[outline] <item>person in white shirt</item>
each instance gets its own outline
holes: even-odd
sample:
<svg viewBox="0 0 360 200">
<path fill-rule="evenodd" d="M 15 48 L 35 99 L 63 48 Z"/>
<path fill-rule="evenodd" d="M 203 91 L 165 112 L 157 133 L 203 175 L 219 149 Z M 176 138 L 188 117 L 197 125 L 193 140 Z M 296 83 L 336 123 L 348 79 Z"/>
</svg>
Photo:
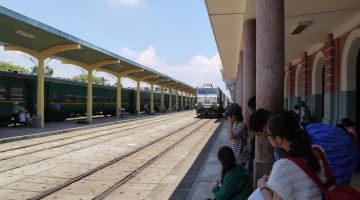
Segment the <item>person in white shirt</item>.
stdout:
<svg viewBox="0 0 360 200">
<path fill-rule="evenodd" d="M 286 158 L 275 161 L 270 176 L 264 176 L 258 180 L 257 184 L 264 200 L 273 199 L 295 200 L 310 199 L 315 200 L 322 199 L 322 191 L 303 170 L 294 163 Z M 311 142 L 305 130 L 301 129 L 295 115 L 294 115 L 287 111 L 279 111 L 270 116 L 267 126 L 267 130 L 265 135 L 273 147 L 284 148 L 287 152 L 287 156 L 303 158 L 312 170 L 315 171 L 322 181 L 326 181 L 324 170 L 322 163 L 317 155 L 313 150 L 311 146 Z"/>
</svg>

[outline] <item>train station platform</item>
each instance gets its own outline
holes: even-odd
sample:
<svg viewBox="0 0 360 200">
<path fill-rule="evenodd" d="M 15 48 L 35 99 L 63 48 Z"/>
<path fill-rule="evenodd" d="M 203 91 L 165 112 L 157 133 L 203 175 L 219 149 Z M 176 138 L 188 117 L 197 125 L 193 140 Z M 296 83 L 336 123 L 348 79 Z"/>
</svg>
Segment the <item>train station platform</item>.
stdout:
<svg viewBox="0 0 360 200">
<path fill-rule="evenodd" d="M 173 200 L 178 200 L 182 199 L 189 200 L 197 200 L 214 199 L 214 196 L 212 192 L 212 188 L 211 184 L 213 179 L 220 178 L 221 170 L 221 166 L 217 158 L 217 153 L 221 146 L 230 146 L 231 144 L 227 136 L 227 131 L 226 123 L 222 123 L 222 124 L 217 131 L 209 141 L 204 148 L 188 173 L 178 187 L 175 192 L 170 199 Z M 355 172 L 350 185 L 360 191 L 360 172 Z"/>
<path fill-rule="evenodd" d="M 214 196 L 212 192 L 212 186 L 211 184 L 213 179 L 219 178 L 220 180 L 221 174 L 221 166 L 218 160 L 217 155 L 219 149 L 223 146 L 229 146 L 231 145 L 230 141 L 227 137 L 227 128 L 226 123 L 222 123 L 218 130 L 208 142 L 197 160 L 203 160 L 203 164 L 200 166 L 196 166 L 199 170 L 191 186 L 187 192 L 187 196 L 182 199 L 190 200 L 194 200 L 199 199 L 203 200 L 208 199 L 214 199 Z"/>
<path fill-rule="evenodd" d="M 223 146 L 230 146 L 231 144 L 227 137 L 227 126 L 224 119 L 221 119 L 222 123 L 208 141 L 191 167 L 170 198 L 172 200 L 197 200 L 214 199 L 211 183 L 213 179 L 220 178 L 221 166 L 217 158 L 218 149 Z M 139 118 L 152 117 L 154 116 L 144 114 L 139 116 L 130 115 L 124 118 L 108 117 L 97 117 L 93 118 L 93 122 L 90 124 L 80 124 L 76 121 L 82 121 L 85 119 L 68 120 L 61 122 L 50 122 L 45 124 L 45 128 L 39 128 L 21 127 L 13 128 L 11 127 L 0 127 L 0 143 L 9 140 L 14 140 L 35 137 L 39 137 L 42 135 L 46 135 L 59 134 L 76 130 L 86 129 L 92 126 L 104 126 L 112 124 L 119 123 L 130 120 L 138 120 Z M 353 175 L 353 178 L 351 184 L 353 187 L 360 191 L 360 173 L 358 172 Z M 166 112 L 164 113 L 156 113 L 156 116 L 170 114 L 176 112 Z M 187 113 L 192 111 L 183 111 Z"/>
<path fill-rule="evenodd" d="M 31 138 L 39 137 L 48 135 L 52 135 L 64 133 L 76 130 L 86 129 L 90 127 L 99 126 L 104 126 L 116 123 L 119 123 L 123 121 L 135 120 L 139 118 L 159 116 L 160 115 L 169 114 L 172 112 L 165 112 L 161 113 L 155 113 L 155 115 L 142 114 L 138 116 L 134 115 L 127 115 L 123 118 L 118 118 L 114 116 L 110 116 L 106 117 L 102 116 L 94 116 L 92 123 L 86 123 L 86 117 L 68 119 L 64 121 L 60 122 L 46 122 L 44 128 L 35 128 L 22 126 L 18 126 L 14 129 L 12 126 L 6 127 L 0 127 L 0 144 L 6 142 L 14 141 Z"/>
</svg>

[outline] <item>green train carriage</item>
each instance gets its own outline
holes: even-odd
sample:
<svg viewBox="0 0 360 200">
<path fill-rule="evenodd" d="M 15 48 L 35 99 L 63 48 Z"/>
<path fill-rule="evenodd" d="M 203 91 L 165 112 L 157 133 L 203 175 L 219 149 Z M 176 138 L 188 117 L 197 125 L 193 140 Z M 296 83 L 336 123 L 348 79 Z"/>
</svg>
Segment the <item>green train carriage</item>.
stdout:
<svg viewBox="0 0 360 200">
<path fill-rule="evenodd" d="M 63 118 L 79 115 L 85 115 L 87 108 L 87 83 L 60 78 L 45 77 L 44 88 L 44 105 L 45 121 L 49 121 L 53 119 L 54 107 L 58 100 L 62 106 L 61 111 Z M 33 75 L 4 71 L 0 71 L 0 125 L 5 126 L 11 123 L 13 102 L 18 101 L 20 106 L 24 106 L 31 115 L 36 114 L 36 89 L 37 77 Z M 93 84 L 93 114 L 114 115 L 116 114 L 116 87 L 105 85 Z M 121 89 L 122 108 L 131 114 L 135 113 L 136 101 L 136 90 L 125 88 Z M 150 108 L 150 92 L 141 91 L 141 111 L 143 111 L 145 103 L 148 103 L 148 108 Z M 159 93 L 154 93 L 154 105 L 155 111 L 159 111 L 161 94 Z M 164 99 L 168 98 L 167 93 Z"/>
<path fill-rule="evenodd" d="M 27 92 L 33 87 L 33 82 L 32 78 L 28 75 L 15 73 L 11 72 L 6 72 L 0 71 L 0 126 L 4 126 L 11 123 L 13 103 L 18 102 L 20 107 L 23 107 L 27 109 L 27 111 L 33 113 L 35 108 L 29 108 L 29 104 L 33 102 L 33 96 Z"/>
</svg>

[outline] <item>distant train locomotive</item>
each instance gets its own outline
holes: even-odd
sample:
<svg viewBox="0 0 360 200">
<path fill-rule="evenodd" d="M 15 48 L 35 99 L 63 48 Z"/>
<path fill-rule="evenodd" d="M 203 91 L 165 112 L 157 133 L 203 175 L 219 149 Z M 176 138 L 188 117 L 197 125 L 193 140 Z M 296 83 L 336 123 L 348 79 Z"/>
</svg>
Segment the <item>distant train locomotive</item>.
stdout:
<svg viewBox="0 0 360 200">
<path fill-rule="evenodd" d="M 61 104 L 61 113 L 64 118 L 79 115 L 85 115 L 87 107 L 87 83 L 60 78 L 49 77 L 45 77 L 44 89 L 45 121 L 51 121 L 55 105 L 59 100 Z M 19 102 L 19 105 L 25 107 L 32 116 L 36 110 L 36 85 L 37 76 L 33 75 L 4 71 L 0 71 L 0 126 L 5 126 L 11 123 L 12 113 L 12 106 L 15 101 Z M 116 114 L 116 87 L 107 85 L 93 84 L 93 114 L 114 115 Z M 126 112 L 134 113 L 136 108 L 136 90 L 125 88 L 121 89 L 122 108 L 125 108 Z M 141 91 L 140 110 L 144 111 L 144 105 L 148 104 L 150 108 L 150 92 Z M 161 103 L 161 93 L 154 93 L 154 107 L 155 111 L 159 111 Z M 165 108 L 169 108 L 169 94 L 164 94 L 164 104 Z M 175 105 L 176 98 L 174 94 L 172 97 L 172 105 Z"/>
<path fill-rule="evenodd" d="M 225 112 L 226 98 L 226 97 L 222 91 L 219 87 L 213 86 L 210 84 L 205 84 L 205 85 L 197 87 L 196 90 L 196 104 L 195 102 L 196 111 L 197 115 L 202 116 L 216 116 L 220 117 Z"/>
</svg>

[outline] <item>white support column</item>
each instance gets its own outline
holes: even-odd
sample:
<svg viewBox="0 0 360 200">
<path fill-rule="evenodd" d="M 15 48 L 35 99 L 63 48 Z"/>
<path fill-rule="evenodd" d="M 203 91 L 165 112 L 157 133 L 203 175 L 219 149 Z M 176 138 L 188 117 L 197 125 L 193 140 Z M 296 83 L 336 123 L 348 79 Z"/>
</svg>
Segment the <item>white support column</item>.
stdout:
<svg viewBox="0 0 360 200">
<path fill-rule="evenodd" d="M 87 122 L 92 122 L 92 110 L 93 106 L 92 105 L 93 101 L 92 88 L 92 70 L 88 70 L 88 85 L 87 90 L 88 88 L 87 93 Z"/>
<path fill-rule="evenodd" d="M 136 113 L 135 113 L 138 117 L 140 114 L 140 81 L 137 81 L 137 91 L 136 106 Z"/>
<path fill-rule="evenodd" d="M 117 105 L 116 110 L 117 108 L 116 112 L 116 116 L 119 118 L 121 114 L 121 105 L 122 107 L 121 102 L 122 104 L 121 99 L 121 77 L 117 77 L 117 97 L 116 101 Z"/>
<path fill-rule="evenodd" d="M 153 84 L 151 84 L 151 97 L 150 95 L 151 99 L 150 102 L 151 100 L 150 105 L 150 113 L 154 113 L 154 95 Z"/>
</svg>

